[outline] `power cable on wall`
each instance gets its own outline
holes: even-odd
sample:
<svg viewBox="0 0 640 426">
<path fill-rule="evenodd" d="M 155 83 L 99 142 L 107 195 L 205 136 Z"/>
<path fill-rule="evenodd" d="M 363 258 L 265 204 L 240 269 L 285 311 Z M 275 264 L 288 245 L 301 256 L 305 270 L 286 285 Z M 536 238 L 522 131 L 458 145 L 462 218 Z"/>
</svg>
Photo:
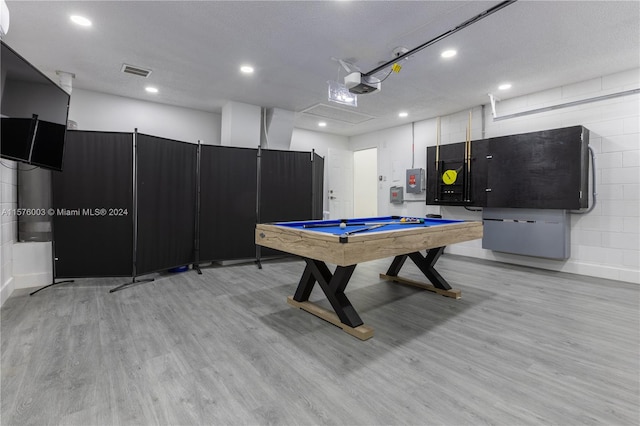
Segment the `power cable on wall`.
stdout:
<svg viewBox="0 0 640 426">
<path fill-rule="evenodd" d="M 411 168 L 414 169 L 415 167 L 415 122 L 411 122 L 412 142 L 412 159 Z M 426 202 L 426 199 L 405 199 L 404 202 Z"/>
<path fill-rule="evenodd" d="M 411 167 L 412 169 L 415 168 L 415 122 L 412 122 L 411 124 L 412 138 L 412 163 Z"/>
<path fill-rule="evenodd" d="M 597 203 L 596 196 L 597 196 L 596 187 L 596 163 L 594 151 L 589 145 L 588 150 L 590 154 L 591 161 L 592 175 L 592 188 L 593 188 L 592 192 L 593 202 L 591 206 L 586 210 L 570 210 L 569 212 L 573 214 L 586 214 L 592 211 L 595 207 Z"/>
</svg>

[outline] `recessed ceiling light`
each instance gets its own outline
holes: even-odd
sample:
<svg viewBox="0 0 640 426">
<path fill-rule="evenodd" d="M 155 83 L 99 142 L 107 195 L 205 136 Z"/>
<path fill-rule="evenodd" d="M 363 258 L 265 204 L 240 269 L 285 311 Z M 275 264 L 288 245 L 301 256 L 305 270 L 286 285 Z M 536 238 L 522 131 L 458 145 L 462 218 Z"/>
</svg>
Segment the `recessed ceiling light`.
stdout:
<svg viewBox="0 0 640 426">
<path fill-rule="evenodd" d="M 397 117 L 404 118 L 408 116 L 408 112 L 403 112 L 405 111 L 401 112 L 397 115 L 399 116 Z"/>
<path fill-rule="evenodd" d="M 247 74 L 251 74 L 254 72 L 254 68 L 252 66 L 246 65 L 244 65 L 240 67 L 240 71 L 243 73 Z"/>
<path fill-rule="evenodd" d="M 148 86 L 150 87 L 146 87 L 145 90 L 150 93 L 158 93 L 158 89 L 154 87 Z"/>
<path fill-rule="evenodd" d="M 449 58 L 453 57 L 457 55 L 457 51 L 452 49 L 450 49 L 442 52 L 441 55 L 442 58 Z"/>
<path fill-rule="evenodd" d="M 88 27 L 92 25 L 92 22 L 88 19 L 82 16 L 77 15 L 74 15 L 70 16 L 71 21 L 78 25 Z"/>
<path fill-rule="evenodd" d="M 498 86 L 499 91 L 500 90 L 507 90 L 511 88 L 513 86 L 509 83 L 505 83 Z"/>
<path fill-rule="evenodd" d="M 319 122 L 318 125 L 320 127 L 326 127 L 327 125 L 327 123 L 325 122 Z"/>
</svg>

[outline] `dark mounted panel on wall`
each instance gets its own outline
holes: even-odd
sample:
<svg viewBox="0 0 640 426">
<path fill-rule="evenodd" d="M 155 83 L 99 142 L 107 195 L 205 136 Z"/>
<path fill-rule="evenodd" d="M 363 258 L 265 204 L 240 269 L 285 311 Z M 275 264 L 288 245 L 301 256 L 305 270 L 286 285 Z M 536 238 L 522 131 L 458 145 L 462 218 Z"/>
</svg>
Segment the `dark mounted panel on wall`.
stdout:
<svg viewBox="0 0 640 426">
<path fill-rule="evenodd" d="M 580 126 L 489 139 L 489 162 L 487 182 L 489 191 L 487 195 L 487 207 L 495 207 L 554 209 L 577 209 L 588 206 L 588 195 L 586 178 L 587 160 L 588 131 Z"/>
<path fill-rule="evenodd" d="M 488 144 L 486 140 L 471 141 L 471 159 L 468 169 L 465 163 L 465 143 L 459 143 L 443 145 L 438 148 L 434 147 L 427 147 L 427 188 L 426 205 L 451 205 L 482 206 L 486 205 L 486 185 L 487 167 L 486 154 Z M 464 189 L 467 179 L 469 187 L 466 193 Z M 451 170 L 455 171 L 455 178 L 451 178 Z"/>
<path fill-rule="evenodd" d="M 493 138 L 472 142 L 471 166 L 469 175 L 471 194 L 468 199 L 460 197 L 456 181 L 445 174 L 449 170 L 459 170 L 464 159 L 464 143 L 440 145 L 438 167 L 436 171 L 436 147 L 428 147 L 427 152 L 427 205 L 452 205 L 485 207 L 550 209 L 577 209 L 588 207 L 588 154 L 589 130 L 581 126 L 564 128 Z"/>
</svg>

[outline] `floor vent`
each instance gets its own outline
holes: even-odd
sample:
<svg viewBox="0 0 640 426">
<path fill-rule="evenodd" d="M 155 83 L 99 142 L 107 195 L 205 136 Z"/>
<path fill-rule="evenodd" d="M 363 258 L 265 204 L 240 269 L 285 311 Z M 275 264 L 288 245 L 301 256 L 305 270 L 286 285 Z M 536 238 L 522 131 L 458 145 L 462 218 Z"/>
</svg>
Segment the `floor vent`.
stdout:
<svg viewBox="0 0 640 426">
<path fill-rule="evenodd" d="M 123 64 L 121 71 L 125 73 L 127 73 L 143 77 L 147 77 L 151 74 L 152 70 L 126 64 Z"/>
</svg>

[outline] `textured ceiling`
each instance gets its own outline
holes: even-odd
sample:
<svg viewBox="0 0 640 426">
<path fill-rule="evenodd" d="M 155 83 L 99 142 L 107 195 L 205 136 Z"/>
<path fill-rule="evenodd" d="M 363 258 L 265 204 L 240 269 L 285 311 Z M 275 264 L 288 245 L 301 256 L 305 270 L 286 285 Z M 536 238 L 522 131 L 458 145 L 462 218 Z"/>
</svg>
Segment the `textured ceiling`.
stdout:
<svg viewBox="0 0 640 426">
<path fill-rule="evenodd" d="M 7 1 L 12 22 L 4 41 L 53 79 L 57 70 L 75 73 L 74 87 L 219 113 L 227 100 L 296 111 L 296 127 L 352 136 L 403 123 L 396 115 L 402 109 L 411 114 L 404 121 L 419 120 L 458 111 L 488 102 L 487 93 L 495 93 L 498 83 L 512 81 L 513 89 L 499 95 L 504 99 L 633 68 L 640 67 L 640 1 L 525 1 L 521 0 L 402 61 L 403 69 L 383 82 L 381 92 L 359 96 L 357 109 L 327 102 L 327 80 L 342 80 L 346 73 L 333 58 L 344 59 L 366 72 L 391 59 L 395 47 L 415 48 L 500 2 L 492 1 L 256 1 L 81 1 Z M 329 119 L 327 128 L 317 128 L 318 116 L 302 112 L 320 104 L 329 105 L 331 114 L 340 114 L 334 107 L 374 118 L 357 123 L 352 120 Z M 147 79 L 120 72 L 123 63 L 154 70 Z M 68 21 L 71 14 L 81 14 L 93 20 L 92 28 L 79 28 Z M 252 64 L 256 70 L 253 76 L 240 75 L 238 68 L 243 62 Z M 451 60 L 441 59 L 440 52 L 446 48 L 456 48 L 459 54 Z M 159 94 L 149 95 L 143 89 L 150 84 L 159 88 Z"/>
</svg>

